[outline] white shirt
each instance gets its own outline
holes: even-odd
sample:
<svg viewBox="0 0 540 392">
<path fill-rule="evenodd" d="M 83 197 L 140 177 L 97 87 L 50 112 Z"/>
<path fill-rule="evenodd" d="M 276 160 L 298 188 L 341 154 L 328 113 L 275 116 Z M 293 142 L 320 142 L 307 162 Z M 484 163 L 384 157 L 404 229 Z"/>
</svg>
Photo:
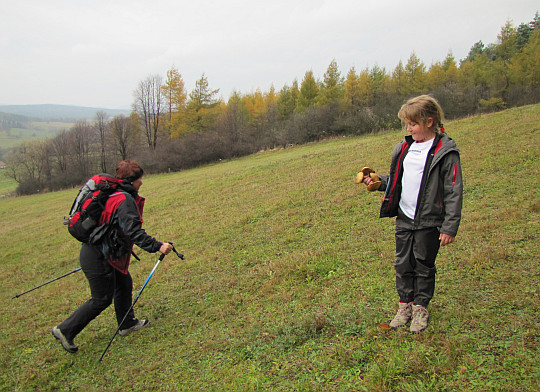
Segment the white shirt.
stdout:
<svg viewBox="0 0 540 392">
<path fill-rule="evenodd" d="M 413 220 L 414 218 L 422 179 L 428 154 L 433 144 L 434 139 L 421 143 L 413 142 L 404 160 L 403 165 L 402 188 L 399 206 L 406 216 Z"/>
</svg>

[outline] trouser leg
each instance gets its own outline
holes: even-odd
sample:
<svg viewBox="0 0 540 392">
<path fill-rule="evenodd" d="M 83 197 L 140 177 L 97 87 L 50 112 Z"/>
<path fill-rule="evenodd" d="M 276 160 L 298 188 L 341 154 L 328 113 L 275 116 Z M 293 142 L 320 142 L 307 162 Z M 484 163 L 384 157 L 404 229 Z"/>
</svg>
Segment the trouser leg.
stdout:
<svg viewBox="0 0 540 392">
<path fill-rule="evenodd" d="M 412 251 L 415 262 L 415 285 L 414 300 L 415 304 L 427 307 L 434 294 L 435 286 L 435 276 L 436 272 L 435 261 L 440 245 L 439 236 L 440 234 L 438 228 L 428 228 L 414 231 L 414 239 Z"/>
<path fill-rule="evenodd" d="M 409 222 L 398 218 L 396 222 L 396 260 L 394 264 L 396 275 L 396 288 L 399 296 L 400 302 L 409 302 L 414 301 L 417 305 L 427 306 L 432 298 L 434 293 L 436 268 L 435 261 L 440 245 L 439 236 L 439 230 L 436 228 L 429 228 L 417 230 L 411 230 Z"/>
<path fill-rule="evenodd" d="M 91 298 L 83 304 L 67 319 L 57 326 L 68 339 L 73 339 L 95 318 L 112 303 L 115 282 L 114 281 L 114 270 L 103 258 L 101 254 L 98 250 L 91 246 L 83 244 L 80 253 L 80 261 L 81 267 L 89 283 L 91 294 Z"/>
<path fill-rule="evenodd" d="M 395 235 L 396 243 L 396 259 L 394 264 L 396 275 L 396 287 L 400 302 L 408 303 L 413 301 L 415 288 L 414 281 L 414 263 L 412 251 L 413 236 L 413 232 L 396 226 L 396 231 Z"/>
<path fill-rule="evenodd" d="M 133 287 L 132 278 L 128 271 L 127 275 L 117 271 L 115 271 L 115 279 L 114 302 L 115 311 L 118 325 L 120 325 L 129 310 L 129 313 L 125 319 L 126 320 L 121 327 L 121 329 L 126 329 L 136 324 L 135 315 L 133 309 L 130 309 L 132 304 L 132 289 Z"/>
</svg>

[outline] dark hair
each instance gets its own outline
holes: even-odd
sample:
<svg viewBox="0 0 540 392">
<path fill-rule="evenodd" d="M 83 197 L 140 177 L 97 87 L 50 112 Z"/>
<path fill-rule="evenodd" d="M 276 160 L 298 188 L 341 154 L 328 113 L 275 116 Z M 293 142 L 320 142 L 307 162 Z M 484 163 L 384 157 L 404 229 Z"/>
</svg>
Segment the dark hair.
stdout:
<svg viewBox="0 0 540 392">
<path fill-rule="evenodd" d="M 139 165 L 136 161 L 132 160 L 123 160 L 118 163 L 115 176 L 117 178 L 126 180 L 129 182 L 133 182 L 142 177 L 144 173 L 143 169 Z"/>
</svg>

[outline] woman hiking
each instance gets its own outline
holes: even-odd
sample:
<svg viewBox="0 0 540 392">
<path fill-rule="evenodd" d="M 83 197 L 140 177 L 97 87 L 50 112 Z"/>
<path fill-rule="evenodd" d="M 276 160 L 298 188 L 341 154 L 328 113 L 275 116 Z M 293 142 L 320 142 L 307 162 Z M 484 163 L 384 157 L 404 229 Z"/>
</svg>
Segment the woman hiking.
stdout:
<svg viewBox="0 0 540 392">
<path fill-rule="evenodd" d="M 114 305 L 117 322 L 120 325 L 129 309 L 130 313 L 120 327 L 119 334 L 124 337 L 147 326 L 150 321 L 137 319 L 131 306 L 132 302 L 132 278 L 128 270 L 134 243 L 147 252 L 154 253 L 158 251 L 167 255 L 174 247 L 169 243 L 161 242 L 148 235 L 142 227 L 142 216 L 145 199 L 137 194 L 142 184 L 143 169 L 134 160 L 124 160 L 117 164 L 115 178 L 123 180 L 116 191 L 108 198 L 100 220 L 100 235 L 95 236 L 89 243 L 83 243 L 80 252 L 80 265 L 89 283 L 91 298 L 74 311 L 71 316 L 60 324 L 52 328 L 52 335 L 59 340 L 63 348 L 70 353 L 76 353 L 79 349 L 73 340 L 84 328 L 114 301 Z"/>
</svg>

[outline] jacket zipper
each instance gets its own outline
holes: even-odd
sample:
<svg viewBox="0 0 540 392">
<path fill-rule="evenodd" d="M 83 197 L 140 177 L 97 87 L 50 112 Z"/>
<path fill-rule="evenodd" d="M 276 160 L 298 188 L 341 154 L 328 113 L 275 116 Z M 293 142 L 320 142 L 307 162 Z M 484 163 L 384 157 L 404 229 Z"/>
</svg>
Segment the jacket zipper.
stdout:
<svg viewBox="0 0 540 392">
<path fill-rule="evenodd" d="M 437 135 L 430 150 L 425 166 L 426 170 L 424 169 L 419 193 L 413 223 L 413 227 L 416 227 L 416 223 L 418 212 L 420 211 L 422 204 L 425 187 L 427 186 L 427 180 L 429 176 L 432 167 L 432 163 L 435 155 L 439 150 L 442 146 L 442 144 L 439 144 L 441 139 L 439 135 Z"/>
</svg>

